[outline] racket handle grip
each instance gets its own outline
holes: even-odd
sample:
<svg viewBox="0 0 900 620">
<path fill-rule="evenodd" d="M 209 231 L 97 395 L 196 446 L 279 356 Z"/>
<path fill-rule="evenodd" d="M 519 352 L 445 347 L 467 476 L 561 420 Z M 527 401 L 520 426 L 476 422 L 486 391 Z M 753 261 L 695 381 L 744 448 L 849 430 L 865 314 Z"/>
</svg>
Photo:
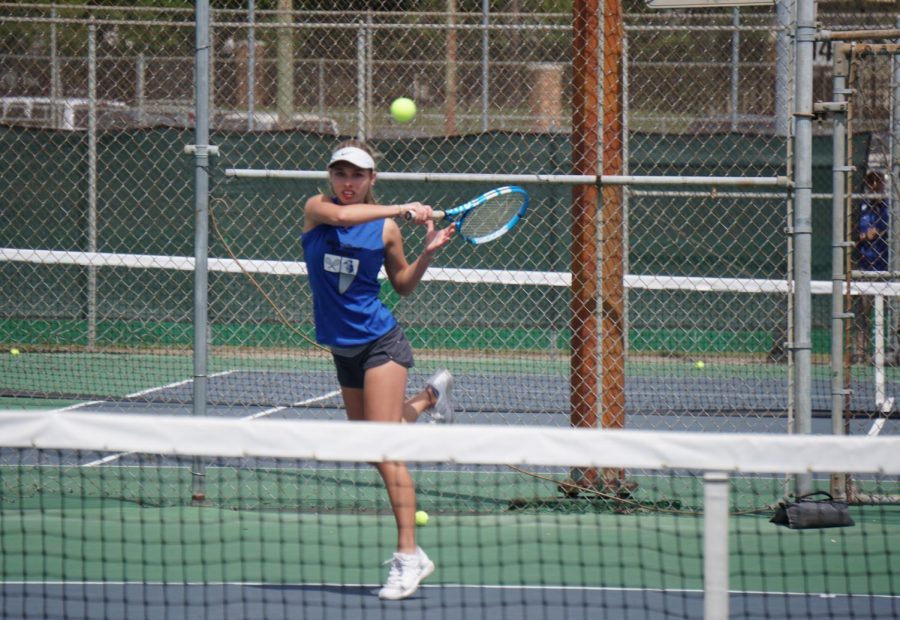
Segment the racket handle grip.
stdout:
<svg viewBox="0 0 900 620">
<path fill-rule="evenodd" d="M 438 221 L 444 219 L 445 215 L 445 211 L 436 210 L 431 213 L 431 219 L 434 221 Z M 410 221 L 414 218 L 412 211 L 406 210 L 403 216 L 405 220 Z"/>
</svg>

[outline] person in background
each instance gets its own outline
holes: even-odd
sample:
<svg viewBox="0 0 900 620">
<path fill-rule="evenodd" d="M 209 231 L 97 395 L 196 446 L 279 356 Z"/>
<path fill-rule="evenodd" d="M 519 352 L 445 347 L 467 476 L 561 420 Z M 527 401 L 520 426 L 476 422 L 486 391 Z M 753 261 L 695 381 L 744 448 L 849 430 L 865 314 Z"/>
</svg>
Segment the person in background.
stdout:
<svg viewBox="0 0 900 620">
<path fill-rule="evenodd" d="M 890 216 L 888 203 L 885 194 L 885 181 L 882 172 L 875 170 L 868 170 L 864 179 L 864 192 L 866 196 L 859 205 L 856 234 L 855 270 L 873 273 L 889 271 L 889 234 Z M 852 363 L 863 363 L 869 358 L 871 341 L 872 317 L 874 301 L 871 295 L 856 296 L 854 315 L 854 335 L 851 359 Z"/>
<path fill-rule="evenodd" d="M 363 142 L 351 141 L 343 143 L 332 155 L 327 166 L 331 191 L 313 196 L 305 203 L 302 242 L 313 299 L 314 321 L 317 341 L 331 350 L 349 421 L 414 422 L 426 410 L 435 409 L 435 417 L 447 422 L 452 412 L 450 397 L 453 379 L 446 369 L 434 373 L 423 390 L 406 400 L 408 369 L 413 366 L 413 352 L 401 326 L 379 297 L 379 272 L 383 267 L 394 290 L 401 295 L 413 293 L 437 251 L 449 243 L 456 228 L 435 229 L 430 206 L 417 202 L 381 206 L 375 201 L 372 190 L 377 178 L 373 153 Z M 390 562 L 389 576 L 378 594 L 381 599 L 400 600 L 414 594 L 421 581 L 434 572 L 434 563 L 416 543 L 416 495 L 413 480 L 405 462 L 384 462 L 375 464 L 386 486 L 397 527 L 397 548 Z M 406 260 L 401 229 L 395 218 L 425 227 L 422 252 L 411 264 Z"/>
</svg>

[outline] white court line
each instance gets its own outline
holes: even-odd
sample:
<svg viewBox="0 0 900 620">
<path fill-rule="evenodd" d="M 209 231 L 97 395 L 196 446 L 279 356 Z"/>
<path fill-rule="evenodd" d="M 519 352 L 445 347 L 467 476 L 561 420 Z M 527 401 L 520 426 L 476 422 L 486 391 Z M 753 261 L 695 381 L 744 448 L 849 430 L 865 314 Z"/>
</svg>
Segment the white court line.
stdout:
<svg viewBox="0 0 900 620">
<path fill-rule="evenodd" d="M 557 584 L 527 584 L 523 585 L 442 583 L 444 584 L 422 584 L 419 589 L 432 591 L 441 590 L 499 590 L 512 592 L 517 591 L 566 591 L 642 593 L 703 594 L 703 588 L 681 588 L 669 587 L 665 588 L 614 586 L 577 586 Z M 141 582 L 110 580 L 105 581 L 91 580 L 4 580 L 1 585 L 26 586 L 82 587 L 125 586 L 174 587 L 197 587 L 202 588 L 222 586 L 247 587 L 254 588 L 272 586 L 273 582 L 249 581 L 191 581 L 180 583 L 161 581 L 145 581 Z M 848 592 L 837 593 L 752 590 L 729 589 L 729 595 L 773 596 L 789 598 L 811 598 L 834 599 L 851 597 L 884 600 L 900 600 L 900 596 L 893 594 L 863 594 Z M 288 584 L 294 587 L 330 587 L 343 589 L 376 588 L 380 587 L 381 583 L 350 583 L 303 581 Z"/>
<path fill-rule="evenodd" d="M 125 395 L 124 398 L 135 398 L 166 389 L 178 387 L 192 382 L 193 378 L 188 379 L 161 386 L 151 388 L 130 394 Z M 80 466 L 85 467 L 91 467 L 111 462 L 127 455 L 133 454 L 133 452 L 116 453 Z M 104 403 L 106 401 L 90 401 L 92 402 L 81 403 L 57 410 L 56 411 L 62 412 L 74 410 L 80 407 L 86 407 L 91 405 Z M 209 377 L 219 377 L 238 372 L 234 370 L 229 370 L 209 375 Z"/>
<path fill-rule="evenodd" d="M 120 452 L 102 458 L 97 460 L 86 463 L 81 465 L 81 467 L 93 467 L 105 464 L 119 459 L 125 456 L 130 455 L 135 453 L 132 452 Z"/>
<path fill-rule="evenodd" d="M 872 426 L 868 432 L 866 436 L 873 437 L 878 436 L 883 428 L 887 419 L 887 418 L 882 417 L 874 420 Z"/>
<path fill-rule="evenodd" d="M 135 398 L 163 390 L 178 387 L 192 382 L 194 378 L 191 378 L 169 384 L 150 388 L 126 395 L 121 398 Z M 50 410 L 54 412 L 60 412 L 73 411 L 83 407 L 88 407 L 94 405 L 106 403 L 108 401 L 98 400 L 96 401 L 89 401 L 72 405 L 62 408 Z M 233 370 L 229 370 L 209 375 L 209 377 L 218 377 L 237 372 Z"/>
<path fill-rule="evenodd" d="M 340 390 L 335 390 L 326 394 L 299 401 L 287 406 L 282 406 L 273 408 L 240 418 L 240 420 L 253 420 L 272 415 L 272 414 L 294 407 L 301 406 L 328 399 L 340 394 Z M 83 467 L 93 467 L 109 463 L 129 455 L 134 454 L 134 452 L 123 452 L 112 454 L 97 460 L 80 465 Z M 220 376 L 239 371 L 227 371 L 213 376 Z M 178 385 L 185 383 L 181 381 Z"/>
<path fill-rule="evenodd" d="M 301 406 L 327 399 L 340 394 L 340 390 L 335 390 L 324 395 L 315 397 L 294 403 L 290 405 L 277 407 L 259 412 L 239 419 L 243 420 L 252 420 L 268 416 L 281 411 L 294 407 Z"/>
</svg>

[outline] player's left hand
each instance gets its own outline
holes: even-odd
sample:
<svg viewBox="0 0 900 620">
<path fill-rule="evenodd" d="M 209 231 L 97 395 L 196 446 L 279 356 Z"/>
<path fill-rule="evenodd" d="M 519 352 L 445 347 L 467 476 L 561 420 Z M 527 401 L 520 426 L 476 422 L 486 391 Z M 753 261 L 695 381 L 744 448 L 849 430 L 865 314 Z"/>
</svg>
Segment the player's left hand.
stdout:
<svg viewBox="0 0 900 620">
<path fill-rule="evenodd" d="M 425 245 L 425 252 L 432 253 L 448 244 L 456 231 L 456 227 L 452 225 L 439 229 L 436 228 L 433 221 L 429 219 L 424 224 L 426 228 Z"/>
</svg>

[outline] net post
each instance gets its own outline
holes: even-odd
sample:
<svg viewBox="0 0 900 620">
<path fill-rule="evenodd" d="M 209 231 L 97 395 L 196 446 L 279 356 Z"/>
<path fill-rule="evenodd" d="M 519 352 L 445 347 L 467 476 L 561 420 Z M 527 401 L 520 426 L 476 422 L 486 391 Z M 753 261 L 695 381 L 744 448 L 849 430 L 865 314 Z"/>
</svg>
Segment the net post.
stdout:
<svg viewBox="0 0 900 620">
<path fill-rule="evenodd" d="M 728 617 L 728 583 L 729 579 L 728 556 L 728 533 L 729 477 L 727 472 L 704 472 L 704 616 L 705 620 L 720 620 Z"/>
</svg>

